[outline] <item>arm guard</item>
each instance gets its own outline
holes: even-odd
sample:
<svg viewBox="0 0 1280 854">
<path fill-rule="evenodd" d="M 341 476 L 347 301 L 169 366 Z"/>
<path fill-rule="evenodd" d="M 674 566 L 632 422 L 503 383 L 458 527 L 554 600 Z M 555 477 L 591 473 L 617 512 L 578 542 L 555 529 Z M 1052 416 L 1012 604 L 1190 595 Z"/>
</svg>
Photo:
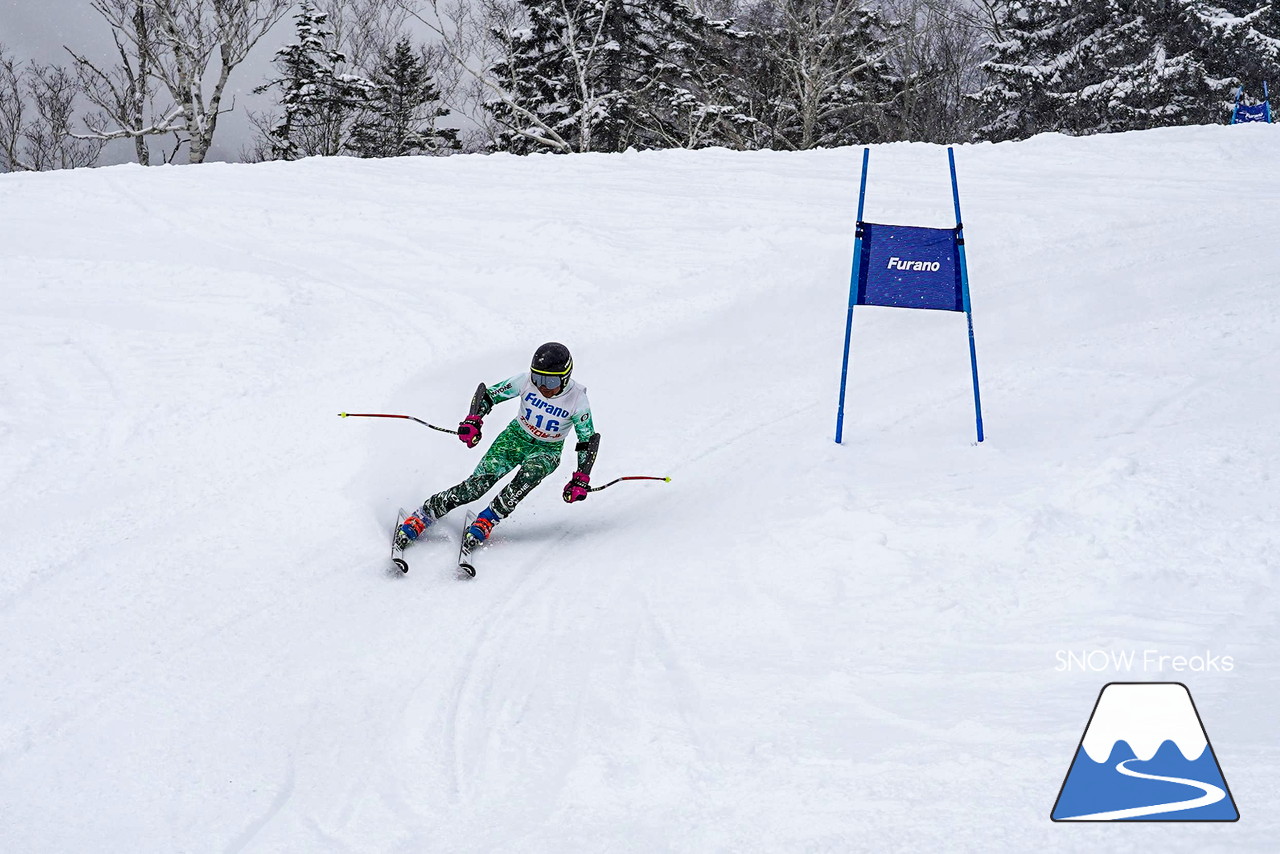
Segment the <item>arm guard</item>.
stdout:
<svg viewBox="0 0 1280 854">
<path fill-rule="evenodd" d="M 493 407 L 493 402 L 484 383 L 480 383 L 472 399 L 468 415 L 477 416 L 482 418 L 490 412 Z"/>
<path fill-rule="evenodd" d="M 594 433 L 587 441 L 576 443 L 575 448 L 578 458 L 577 472 L 589 475 L 596 459 L 600 440 L 600 433 Z"/>
</svg>

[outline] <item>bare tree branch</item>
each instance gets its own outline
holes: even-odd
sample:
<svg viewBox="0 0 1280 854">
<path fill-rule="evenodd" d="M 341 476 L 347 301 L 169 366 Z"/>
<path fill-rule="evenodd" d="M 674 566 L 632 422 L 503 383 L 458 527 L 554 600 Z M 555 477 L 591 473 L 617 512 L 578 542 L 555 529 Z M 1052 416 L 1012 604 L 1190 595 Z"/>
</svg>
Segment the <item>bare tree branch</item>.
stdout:
<svg viewBox="0 0 1280 854">
<path fill-rule="evenodd" d="M 4 46 L 0 44 L 0 170 L 8 172 L 15 171 L 35 171 L 25 154 L 23 143 L 28 121 L 23 83 L 24 73 L 10 56 Z"/>
<path fill-rule="evenodd" d="M 328 15 L 328 23 L 338 45 L 350 66 L 367 75 L 372 72 L 379 58 L 392 50 L 396 42 L 403 34 L 409 13 L 398 0 L 320 0 L 316 6 Z"/>
<path fill-rule="evenodd" d="M 91 166 L 96 163 L 103 146 L 101 140 L 83 140 L 75 138 L 72 131 L 80 89 L 74 75 L 62 66 L 31 62 L 21 71 L 9 57 L 0 56 L 0 155 L 7 170 L 43 171 Z M 28 102 L 33 109 L 29 114 L 26 108 Z"/>
<path fill-rule="evenodd" d="M 180 110 L 189 144 L 188 155 L 190 163 L 202 163 L 211 145 L 219 117 L 223 112 L 221 104 L 229 78 L 257 43 L 283 16 L 291 4 L 288 0 L 144 0 L 155 16 L 157 48 L 154 54 L 154 74 L 161 81 Z M 216 54 L 217 65 L 212 84 L 206 89 L 207 74 Z"/>
<path fill-rule="evenodd" d="M 86 121 L 88 134 L 80 134 L 78 138 L 107 140 L 125 138 L 134 140 L 135 156 L 139 164 L 150 165 L 150 155 L 145 137 L 176 131 L 182 127 L 180 112 L 173 105 L 157 111 L 154 102 L 154 83 L 151 69 L 157 44 L 154 35 L 155 16 L 147 0 L 93 0 L 91 6 L 110 27 L 119 62 L 107 69 L 68 47 L 63 47 L 73 58 L 77 75 L 88 99 L 103 111 L 98 121 Z"/>
</svg>

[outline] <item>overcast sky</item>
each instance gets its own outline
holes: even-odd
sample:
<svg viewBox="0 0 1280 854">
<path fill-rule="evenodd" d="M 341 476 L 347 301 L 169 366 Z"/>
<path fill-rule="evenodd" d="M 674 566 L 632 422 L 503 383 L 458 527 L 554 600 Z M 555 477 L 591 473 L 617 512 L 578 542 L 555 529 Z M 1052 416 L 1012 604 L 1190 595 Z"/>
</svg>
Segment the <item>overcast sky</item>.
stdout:
<svg viewBox="0 0 1280 854">
<path fill-rule="evenodd" d="M 63 45 L 105 62 L 116 56 L 109 28 L 92 8 L 90 0 L 0 0 L 0 41 L 15 59 L 68 64 L 70 59 Z M 240 149 L 252 138 L 252 130 L 246 118 L 246 108 L 262 110 L 270 103 L 270 96 L 254 96 L 251 90 L 266 80 L 275 51 L 292 38 L 291 20 L 288 16 L 260 41 L 247 61 L 235 70 L 228 84 L 223 108 L 230 107 L 230 96 L 235 95 L 235 112 L 221 116 L 209 160 L 239 160 Z M 102 165 L 133 161 L 132 145 L 118 142 L 103 153 Z"/>
</svg>

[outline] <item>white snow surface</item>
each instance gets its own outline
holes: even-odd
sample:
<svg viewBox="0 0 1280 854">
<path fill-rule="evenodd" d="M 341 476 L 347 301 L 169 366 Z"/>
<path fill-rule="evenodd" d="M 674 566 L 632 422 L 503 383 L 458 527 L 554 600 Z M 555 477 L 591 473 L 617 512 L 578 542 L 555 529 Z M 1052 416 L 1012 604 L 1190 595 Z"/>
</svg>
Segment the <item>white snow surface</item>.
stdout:
<svg viewBox="0 0 1280 854">
<path fill-rule="evenodd" d="M 0 177 L 0 850 L 8 852 L 428 852 L 1272 851 L 1279 834 L 1280 597 L 1276 588 L 1280 437 L 1280 131 L 1251 124 L 957 147 L 987 441 L 977 445 L 963 314 L 858 308 L 843 446 L 833 440 L 861 148 L 794 153 L 683 152 L 135 167 Z M 401 412 L 453 427 L 476 386 L 518 373 L 543 340 L 568 343 L 603 437 L 594 483 L 629 474 L 672 476 L 671 483 L 622 483 L 571 507 L 560 500 L 569 460 L 499 526 L 472 582 L 453 575 L 460 510 L 412 549 L 409 576 L 387 572 L 387 534 L 396 512 L 465 477 L 514 410 L 498 408 L 479 450 L 408 421 L 340 419 L 337 412 Z M 1187 683 L 1243 818 L 1236 824 L 1059 826 L 1048 817 L 1102 684 L 1136 679 Z M 945 148 L 896 143 L 873 149 L 866 220 L 941 227 L 954 225 Z M 1092 672 L 1061 669 L 1058 652 L 1099 650 L 1231 656 L 1232 670 Z"/>
<path fill-rule="evenodd" d="M 1173 741 L 1185 758 L 1193 761 L 1200 758 L 1208 742 L 1187 688 L 1179 683 L 1119 683 L 1107 685 L 1101 694 L 1082 741 L 1082 747 L 1093 761 L 1100 763 L 1108 760 L 1117 742 L 1126 741 L 1140 762 L 1152 759 L 1165 741 Z"/>
</svg>

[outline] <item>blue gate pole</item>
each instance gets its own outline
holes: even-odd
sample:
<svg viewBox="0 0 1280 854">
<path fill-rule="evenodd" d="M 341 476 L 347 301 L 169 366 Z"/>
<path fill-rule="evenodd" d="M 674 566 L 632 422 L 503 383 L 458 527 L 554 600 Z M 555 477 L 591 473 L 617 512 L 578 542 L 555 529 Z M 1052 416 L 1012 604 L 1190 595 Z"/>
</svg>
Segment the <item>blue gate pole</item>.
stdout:
<svg viewBox="0 0 1280 854">
<path fill-rule="evenodd" d="M 1269 97 L 1267 81 L 1263 80 L 1264 102 L 1264 115 L 1267 123 L 1271 123 L 1272 119 L 1270 106 L 1269 103 Z"/>
<path fill-rule="evenodd" d="M 862 245 L 862 225 L 870 148 L 864 148 L 855 234 L 854 254 L 853 258 L 845 335 L 841 379 L 835 437 L 836 444 L 841 443 L 849 359 L 854 306 L 856 302 Z"/>
<path fill-rule="evenodd" d="M 956 236 L 960 267 L 963 308 L 966 314 L 967 320 L 975 406 L 977 437 L 979 444 L 984 440 L 984 434 L 980 398 L 975 339 L 974 335 L 963 231 L 953 148 L 949 147 L 948 154 L 956 219 Z"/>
</svg>

